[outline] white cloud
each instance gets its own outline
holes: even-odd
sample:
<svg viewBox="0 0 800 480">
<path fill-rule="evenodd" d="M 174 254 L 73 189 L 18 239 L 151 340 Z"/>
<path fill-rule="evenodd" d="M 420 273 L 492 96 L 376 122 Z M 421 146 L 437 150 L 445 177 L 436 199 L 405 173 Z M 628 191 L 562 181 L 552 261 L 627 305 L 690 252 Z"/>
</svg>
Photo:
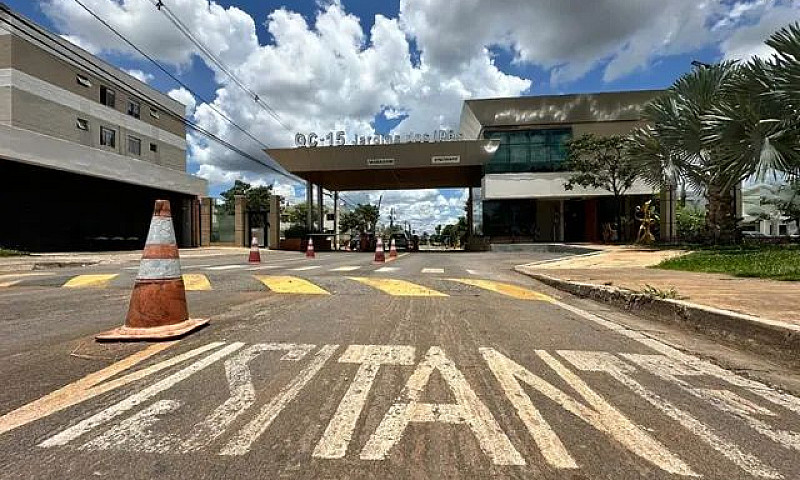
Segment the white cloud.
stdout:
<svg viewBox="0 0 800 480">
<path fill-rule="evenodd" d="M 337 1 L 317 3 L 317 12 L 305 17 L 285 7 L 270 12 L 264 23 L 235 7 L 226 8 L 208 0 L 169 0 L 168 7 L 228 68 L 275 110 L 280 123 L 213 65 L 153 5 L 153 0 L 82 0 L 138 46 L 161 61 L 184 69 L 198 56 L 215 72 L 217 87 L 210 106 L 181 88 L 169 94 L 187 105 L 187 112 L 200 126 L 253 155 L 266 160 L 261 142 L 273 147 L 292 146 L 295 132 L 346 130 L 349 135 L 371 133 L 376 115 L 400 121 L 394 133 L 418 132 L 457 127 L 462 100 L 470 98 L 519 95 L 531 91 L 533 80 L 501 71 L 495 63 L 492 51 L 510 51 L 516 64 L 542 66 L 556 85 L 578 79 L 594 68 L 601 68 L 604 81 L 613 81 L 652 65 L 660 58 L 716 45 L 727 59 L 766 53 L 761 44 L 767 33 L 797 18 L 797 1 L 761 0 L 722 2 L 715 0 L 560 0 L 462 0 L 456 5 L 446 0 L 401 0 L 398 19 L 377 15 L 370 32 Z M 268 182 L 278 179 L 280 191 L 291 197 L 302 195 L 302 187 L 295 188 L 285 179 L 204 138 L 189 135 L 190 163 L 214 186 L 231 184 L 235 179 Z M 47 0 L 42 9 L 71 40 L 95 52 L 134 53 L 71 0 Z M 385 193 L 384 206 L 393 207 L 426 230 L 461 216 L 465 193 L 426 191 Z M 261 141 L 254 141 L 214 113 L 212 105 Z M 263 26 L 271 36 L 269 44 L 259 44 L 255 29 Z M 420 56 L 412 60 L 412 40 Z"/>
<path fill-rule="evenodd" d="M 100 48 L 86 40 L 76 35 L 71 35 L 65 34 L 60 37 L 92 54 L 96 55 L 100 50 Z"/>
<path fill-rule="evenodd" d="M 181 103 L 186 106 L 186 116 L 193 116 L 196 108 L 196 100 L 193 94 L 183 87 L 179 87 L 179 88 L 171 90 L 167 93 L 168 96 Z"/>
<path fill-rule="evenodd" d="M 138 80 L 144 83 L 149 83 L 153 78 L 154 80 L 154 75 L 143 71 L 138 69 L 123 69 L 123 71 L 132 76 Z"/>
<path fill-rule="evenodd" d="M 762 6 L 762 10 L 755 20 L 751 20 L 752 23 L 744 25 L 737 29 L 722 43 L 720 47 L 726 60 L 745 60 L 755 56 L 766 58 L 773 54 L 774 50 L 763 42 L 774 32 L 800 19 L 800 11 L 797 3 L 790 5 L 779 6 L 767 9 Z M 758 14 L 754 7 L 736 17 L 746 19 Z"/>
</svg>

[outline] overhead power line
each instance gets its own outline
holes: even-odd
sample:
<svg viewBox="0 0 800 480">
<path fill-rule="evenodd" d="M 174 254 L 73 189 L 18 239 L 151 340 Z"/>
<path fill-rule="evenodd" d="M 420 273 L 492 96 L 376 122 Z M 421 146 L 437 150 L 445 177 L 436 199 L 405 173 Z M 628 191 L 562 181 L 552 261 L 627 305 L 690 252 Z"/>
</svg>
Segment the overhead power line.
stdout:
<svg viewBox="0 0 800 480">
<path fill-rule="evenodd" d="M 292 133 L 292 131 L 281 118 L 277 112 L 268 104 L 254 91 L 232 72 L 230 68 L 204 44 L 193 33 L 180 19 L 178 15 L 170 9 L 168 5 L 162 0 L 150 0 L 159 11 L 163 12 L 166 18 L 201 51 L 204 56 L 246 93 L 263 109 L 279 123 L 287 132 Z"/>
<path fill-rule="evenodd" d="M 267 144 L 257 138 L 217 108 L 207 99 L 196 92 L 173 74 L 152 57 L 137 46 L 92 10 L 79 0 L 73 0 L 88 13 L 134 50 L 152 63 L 162 72 L 193 95 L 198 98 L 222 118 L 260 145 L 265 149 L 270 148 Z M 246 152 L 206 130 L 195 123 L 183 117 L 179 118 L 186 125 L 240 155 L 265 167 L 274 172 L 300 183 L 305 183 L 305 181 L 294 175 L 284 172 Z"/>
</svg>

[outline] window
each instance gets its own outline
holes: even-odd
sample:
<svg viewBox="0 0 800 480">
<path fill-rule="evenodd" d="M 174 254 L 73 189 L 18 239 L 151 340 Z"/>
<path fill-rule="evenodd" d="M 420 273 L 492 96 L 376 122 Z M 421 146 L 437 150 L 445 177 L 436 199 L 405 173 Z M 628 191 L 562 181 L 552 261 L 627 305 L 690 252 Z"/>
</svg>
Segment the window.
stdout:
<svg viewBox="0 0 800 480">
<path fill-rule="evenodd" d="M 77 118 L 76 123 L 76 127 L 81 130 L 88 131 L 89 129 L 89 125 L 87 119 Z"/>
<path fill-rule="evenodd" d="M 100 102 L 108 107 L 115 108 L 115 91 L 104 86 L 100 86 Z"/>
<path fill-rule="evenodd" d="M 92 85 L 88 78 L 82 75 L 78 74 L 77 76 L 76 74 L 76 80 L 78 84 L 83 86 L 86 87 L 91 87 Z"/>
<path fill-rule="evenodd" d="M 128 136 L 128 152 L 137 155 L 141 155 L 141 140 L 138 138 L 132 136 Z"/>
<path fill-rule="evenodd" d="M 160 118 L 160 114 L 158 110 L 152 107 L 150 109 L 150 113 L 151 117 L 156 118 L 156 119 Z"/>
<path fill-rule="evenodd" d="M 129 100 L 128 105 L 127 114 L 134 117 L 135 118 L 140 118 L 140 112 L 141 106 L 139 102 L 133 100 Z"/>
<path fill-rule="evenodd" d="M 500 145 L 497 151 L 485 168 L 486 173 L 533 172 L 561 171 L 565 169 L 566 153 L 565 143 L 571 138 L 571 128 L 561 129 L 538 129 L 486 132 L 485 138 L 500 140 Z"/>
<path fill-rule="evenodd" d="M 100 126 L 100 145 L 115 148 L 115 135 L 116 134 L 115 130 Z"/>
<path fill-rule="evenodd" d="M 326 215 L 326 220 L 329 221 L 334 221 L 334 214 L 330 213 L 329 213 L 327 214 Z"/>
<path fill-rule="evenodd" d="M 157 144 L 153 143 L 150 143 L 149 146 L 150 151 L 154 153 L 156 153 L 158 152 L 158 148 Z"/>
</svg>

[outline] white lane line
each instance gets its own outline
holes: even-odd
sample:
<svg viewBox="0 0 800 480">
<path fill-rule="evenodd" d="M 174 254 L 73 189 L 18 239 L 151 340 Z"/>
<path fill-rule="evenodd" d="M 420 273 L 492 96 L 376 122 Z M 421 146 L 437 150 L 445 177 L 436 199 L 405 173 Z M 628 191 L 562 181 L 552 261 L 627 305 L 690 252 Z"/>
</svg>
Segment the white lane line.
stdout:
<svg viewBox="0 0 800 480">
<path fill-rule="evenodd" d="M 315 355 L 314 359 L 287 385 L 282 389 L 280 393 L 264 406 L 256 417 L 250 422 L 224 446 L 219 455 L 242 455 L 248 452 L 253 444 L 268 428 L 281 412 L 297 395 L 304 387 L 320 370 L 335 352 L 339 345 L 324 345 Z"/>
<path fill-rule="evenodd" d="M 773 469 L 763 464 L 759 458 L 752 454 L 743 452 L 738 445 L 721 437 L 710 428 L 688 412 L 678 407 L 638 382 L 630 374 L 634 372 L 634 368 L 612 354 L 605 352 L 559 351 L 557 352 L 580 371 L 604 372 L 641 397 L 668 417 L 674 420 L 698 437 L 711 447 L 752 476 L 775 479 L 782 478 L 781 474 Z M 662 361 L 670 361 L 663 356 L 658 355 Z"/>
<path fill-rule="evenodd" d="M 125 267 L 122 269 L 127 270 L 139 270 L 139 266 L 134 266 L 130 267 Z"/>
<path fill-rule="evenodd" d="M 262 266 L 257 266 L 248 268 L 247 270 L 250 271 L 256 271 L 270 269 L 282 268 L 282 266 L 276 265 L 260 265 Z"/>
<path fill-rule="evenodd" d="M 420 273 L 427 274 L 440 274 L 444 273 L 444 269 L 442 268 L 423 268 Z"/>
<path fill-rule="evenodd" d="M 64 445 L 90 431 L 100 425 L 147 401 L 162 392 L 242 347 L 245 343 L 237 342 L 216 351 L 179 371 L 98 413 L 59 433 L 45 440 L 38 445 L 42 447 L 50 447 Z"/>
<path fill-rule="evenodd" d="M 360 266 L 344 266 L 340 267 L 334 268 L 329 271 L 333 272 L 337 272 L 344 271 L 346 271 L 344 272 L 357 270 L 361 268 Z"/>
<path fill-rule="evenodd" d="M 96 438 L 82 445 L 79 449 L 93 451 L 115 449 L 125 449 L 137 452 L 154 453 L 165 453 L 169 440 L 152 433 L 151 427 L 158 421 L 159 417 L 179 409 L 183 402 L 172 400 L 159 400 L 143 410 L 124 420 Z"/>
<path fill-rule="evenodd" d="M 181 266 L 183 270 L 196 269 L 205 268 L 213 266 L 212 264 L 205 264 L 189 265 L 181 264 Z"/>
<path fill-rule="evenodd" d="M 399 270 L 399 267 L 391 267 L 385 266 L 387 267 L 382 267 L 374 271 L 378 272 L 387 273 L 393 272 Z"/>
<path fill-rule="evenodd" d="M 255 388 L 252 381 L 249 363 L 264 352 L 271 351 L 287 351 L 281 360 L 298 361 L 306 356 L 316 346 L 309 344 L 289 344 L 270 343 L 251 345 L 225 361 L 225 370 L 230 396 L 225 402 L 218 407 L 201 422 L 195 425 L 191 436 L 181 445 L 180 450 L 184 453 L 201 449 L 205 447 L 222 434 L 237 418 L 254 404 L 256 395 Z"/>
<path fill-rule="evenodd" d="M 349 443 L 370 391 L 381 365 L 414 365 L 415 348 L 410 346 L 390 345 L 386 346 L 376 345 L 351 345 L 339 359 L 338 363 L 355 363 L 360 365 L 350 386 L 341 401 L 334 416 L 331 420 L 316 447 L 312 456 L 319 458 L 341 458 L 345 456 Z"/>
<path fill-rule="evenodd" d="M 471 275 L 478 275 L 481 273 L 475 270 L 470 269 L 466 269 L 466 272 Z"/>
<path fill-rule="evenodd" d="M 423 359 L 409 378 L 401 394 L 398 402 L 393 404 L 359 455 L 362 460 L 384 460 L 394 445 L 400 441 L 410 422 L 439 422 L 449 424 L 457 424 L 466 423 L 471 429 L 484 453 L 488 455 L 495 465 L 526 465 L 525 461 L 496 421 L 491 412 L 470 387 L 463 374 L 450 359 L 446 357 L 441 348 L 435 346 L 430 348 Z M 448 386 L 456 402 L 452 404 L 433 404 L 419 402 L 433 372 L 437 371 Z"/>
<path fill-rule="evenodd" d="M 313 270 L 321 268 L 321 266 L 319 265 L 313 265 L 309 266 L 306 266 L 289 269 L 292 271 L 306 271 Z"/>
<path fill-rule="evenodd" d="M 235 265 L 224 265 L 208 267 L 207 266 L 206 270 L 215 271 L 231 270 L 238 269 L 242 269 L 247 268 L 247 265 L 244 265 L 239 264 Z"/>
</svg>

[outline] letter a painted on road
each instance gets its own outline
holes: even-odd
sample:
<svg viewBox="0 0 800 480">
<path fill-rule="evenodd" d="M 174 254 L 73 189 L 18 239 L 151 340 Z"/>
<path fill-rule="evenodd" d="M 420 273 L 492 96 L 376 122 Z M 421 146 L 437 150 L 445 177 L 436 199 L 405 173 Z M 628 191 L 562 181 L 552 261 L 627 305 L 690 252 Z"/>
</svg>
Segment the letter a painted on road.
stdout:
<svg viewBox="0 0 800 480">
<path fill-rule="evenodd" d="M 401 395 L 401 401 L 392 405 L 360 454 L 360 458 L 366 460 L 384 460 L 391 449 L 401 438 L 408 425 L 412 422 L 439 422 L 451 424 L 467 424 L 475 435 L 481 448 L 496 465 L 525 465 L 525 461 L 500 427 L 485 404 L 479 399 L 467 382 L 464 376 L 439 347 L 431 347 L 407 382 Z M 419 402 L 432 374 L 436 369 L 447 384 L 457 403 L 453 404 L 432 404 Z"/>
</svg>

